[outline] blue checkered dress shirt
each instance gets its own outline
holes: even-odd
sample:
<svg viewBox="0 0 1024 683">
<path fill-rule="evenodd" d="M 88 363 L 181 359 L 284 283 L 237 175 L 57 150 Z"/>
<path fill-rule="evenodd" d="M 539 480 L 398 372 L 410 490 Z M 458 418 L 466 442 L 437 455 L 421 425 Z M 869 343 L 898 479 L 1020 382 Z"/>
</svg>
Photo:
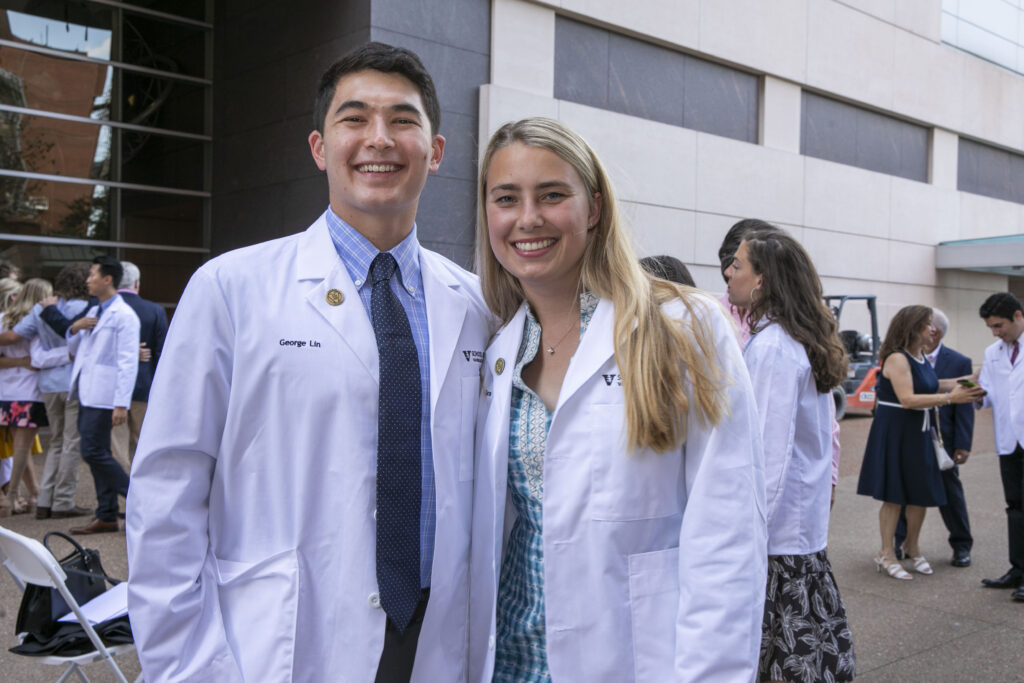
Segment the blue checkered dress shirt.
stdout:
<svg viewBox="0 0 1024 683">
<path fill-rule="evenodd" d="M 419 247 L 415 224 L 410 235 L 389 251 L 398 263 L 399 275 L 391 280 L 391 286 L 407 314 L 419 361 L 422 396 L 421 444 L 422 488 L 420 523 L 421 586 L 425 588 L 430 586 L 432 560 L 434 547 L 436 518 L 435 491 L 431 436 L 429 366 L 429 344 L 428 321 L 419 260 Z M 325 214 L 328 229 L 336 249 L 358 291 L 367 316 L 371 317 L 371 302 L 372 284 L 368 277 L 370 265 L 379 252 L 372 243 L 328 208 Z"/>
</svg>

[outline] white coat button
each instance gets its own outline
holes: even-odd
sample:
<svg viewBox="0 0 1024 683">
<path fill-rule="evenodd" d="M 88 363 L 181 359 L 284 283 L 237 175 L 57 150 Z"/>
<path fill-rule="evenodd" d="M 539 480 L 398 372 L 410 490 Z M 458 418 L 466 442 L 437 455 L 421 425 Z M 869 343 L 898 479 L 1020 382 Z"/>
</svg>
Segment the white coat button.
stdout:
<svg viewBox="0 0 1024 683">
<path fill-rule="evenodd" d="M 488 647 L 491 651 L 495 649 L 495 636 L 491 635 L 488 640 Z"/>
<path fill-rule="evenodd" d="M 376 609 L 380 609 L 381 607 L 380 597 L 378 593 L 374 592 L 369 596 L 368 601 L 370 606 Z"/>
</svg>

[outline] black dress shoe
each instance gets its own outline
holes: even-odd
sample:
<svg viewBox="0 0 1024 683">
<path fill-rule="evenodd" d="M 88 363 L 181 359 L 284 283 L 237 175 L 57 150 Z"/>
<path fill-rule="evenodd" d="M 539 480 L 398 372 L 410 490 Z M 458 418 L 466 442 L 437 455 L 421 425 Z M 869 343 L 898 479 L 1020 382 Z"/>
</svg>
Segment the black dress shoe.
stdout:
<svg viewBox="0 0 1024 683">
<path fill-rule="evenodd" d="M 968 550 L 955 550 L 951 563 L 953 567 L 969 567 L 971 564 L 971 558 Z"/>
<path fill-rule="evenodd" d="M 1016 589 L 1012 594 L 1012 599 L 1020 602 L 1024 602 L 1024 586 L 1023 586 Z"/>
<path fill-rule="evenodd" d="M 47 519 L 51 517 L 51 508 L 47 507 L 37 506 L 35 516 L 36 519 Z"/>
<path fill-rule="evenodd" d="M 982 583 L 987 587 L 998 588 L 1014 588 L 1019 587 L 1024 579 L 1024 573 L 1014 567 L 1005 574 L 997 579 L 982 579 Z"/>
</svg>

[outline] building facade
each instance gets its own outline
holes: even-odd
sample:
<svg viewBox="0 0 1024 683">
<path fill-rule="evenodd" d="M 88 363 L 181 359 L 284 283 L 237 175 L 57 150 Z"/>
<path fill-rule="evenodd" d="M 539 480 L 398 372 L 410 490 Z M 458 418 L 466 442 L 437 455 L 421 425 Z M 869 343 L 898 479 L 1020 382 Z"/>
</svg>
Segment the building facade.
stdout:
<svg viewBox="0 0 1024 683">
<path fill-rule="evenodd" d="M 3 151 L 0 253 L 30 273 L 51 276 L 57 264 L 103 249 L 140 264 L 148 295 L 172 306 L 191 271 L 205 258 L 235 247 L 301 230 L 327 207 L 326 183 L 307 152 L 314 88 L 320 72 L 348 48 L 370 39 L 401 44 L 419 53 L 437 81 L 447 148 L 440 172 L 429 179 L 417 222 L 423 243 L 470 267 L 474 240 L 476 163 L 490 133 L 506 121 L 539 114 L 561 119 L 587 136 L 613 175 L 641 253 L 669 253 L 689 264 L 699 286 L 717 294 L 724 291 L 716 250 L 727 228 L 742 217 L 759 217 L 782 226 L 803 242 L 819 267 L 827 294 L 876 294 L 883 332 L 894 311 L 912 302 L 942 307 L 952 319 L 949 343 L 979 358 L 990 337 L 976 316 L 979 303 L 993 291 L 1024 290 L 1024 0 L 646 0 L 632 4 L 606 0 L 332 0 L 187 0 L 78 0 L 74 2 L 0 0 L 0 110 Z M 867 317 L 856 307 L 844 312 L 842 328 L 867 331 Z M 34 84 L 41 70 L 62 87 Z"/>
</svg>

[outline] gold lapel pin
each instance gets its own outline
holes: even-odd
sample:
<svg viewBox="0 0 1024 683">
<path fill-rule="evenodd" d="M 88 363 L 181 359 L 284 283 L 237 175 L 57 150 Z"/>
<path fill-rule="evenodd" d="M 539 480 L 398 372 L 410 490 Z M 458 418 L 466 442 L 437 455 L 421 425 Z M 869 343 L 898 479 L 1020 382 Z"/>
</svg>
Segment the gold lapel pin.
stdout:
<svg viewBox="0 0 1024 683">
<path fill-rule="evenodd" d="M 344 300 L 344 294 L 340 290 L 332 288 L 327 291 L 326 298 L 327 303 L 332 306 L 339 306 Z"/>
<path fill-rule="evenodd" d="M 505 362 L 503 358 L 498 358 L 495 363 L 495 372 L 499 375 L 503 373 L 505 366 Z"/>
</svg>

